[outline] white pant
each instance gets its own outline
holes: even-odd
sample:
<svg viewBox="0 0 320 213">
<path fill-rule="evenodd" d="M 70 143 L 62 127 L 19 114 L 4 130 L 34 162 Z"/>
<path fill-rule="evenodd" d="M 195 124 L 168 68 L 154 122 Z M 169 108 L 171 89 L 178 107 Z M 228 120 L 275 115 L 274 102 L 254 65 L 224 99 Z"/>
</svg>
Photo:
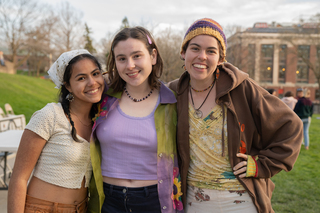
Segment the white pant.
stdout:
<svg viewBox="0 0 320 213">
<path fill-rule="evenodd" d="M 206 189 L 202 189 L 192 186 L 188 186 L 187 198 L 186 213 L 208 213 L 212 212 L 217 213 L 226 213 L 230 212 L 243 213 L 257 213 L 257 209 L 253 203 L 251 198 L 247 192 L 243 190 L 243 191 L 216 190 Z"/>
</svg>

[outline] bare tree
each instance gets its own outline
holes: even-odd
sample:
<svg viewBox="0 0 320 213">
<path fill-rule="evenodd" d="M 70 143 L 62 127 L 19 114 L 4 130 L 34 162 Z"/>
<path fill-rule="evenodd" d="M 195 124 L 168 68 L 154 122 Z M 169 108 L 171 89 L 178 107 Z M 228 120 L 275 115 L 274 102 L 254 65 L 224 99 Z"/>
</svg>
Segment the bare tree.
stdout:
<svg viewBox="0 0 320 213">
<path fill-rule="evenodd" d="M 84 40 L 83 36 L 84 32 L 82 18 L 82 12 L 72 7 L 69 2 L 63 2 L 59 5 L 57 14 L 59 17 L 58 26 L 53 33 L 53 42 L 59 54 L 66 51 L 69 51 L 76 48 L 80 48 L 84 46 Z"/>
<path fill-rule="evenodd" d="M 29 53 L 27 52 L 24 56 L 22 60 L 18 61 L 17 57 L 19 52 L 25 50 L 27 46 L 26 42 L 27 38 L 27 29 L 29 29 L 36 25 L 39 15 L 36 11 L 38 11 L 38 2 L 35 0 L 0 0 L 0 31 L 3 39 L 8 46 L 11 53 L 11 60 L 14 65 L 14 70 L 16 73 L 16 69 L 28 59 Z"/>
<path fill-rule="evenodd" d="M 183 62 L 180 58 L 180 47 L 182 39 L 182 35 L 172 33 L 171 29 L 167 28 L 157 34 L 156 42 L 163 60 L 164 66 L 163 73 L 161 77 L 161 79 L 165 82 L 167 82 L 173 80 L 177 78 L 182 74 L 184 70 L 183 71 L 182 65 L 184 64 Z"/>
<path fill-rule="evenodd" d="M 40 71 L 44 71 L 48 69 L 51 64 L 51 58 L 53 51 L 51 43 L 51 35 L 54 28 L 58 20 L 58 17 L 54 15 L 53 11 L 49 9 L 43 16 L 41 21 L 40 21 L 39 25 L 31 29 L 27 34 L 28 53 L 30 54 L 28 61 L 30 69 L 29 70 L 29 75 L 31 74 L 31 70 L 36 70 L 37 77 L 40 75 Z"/>
</svg>

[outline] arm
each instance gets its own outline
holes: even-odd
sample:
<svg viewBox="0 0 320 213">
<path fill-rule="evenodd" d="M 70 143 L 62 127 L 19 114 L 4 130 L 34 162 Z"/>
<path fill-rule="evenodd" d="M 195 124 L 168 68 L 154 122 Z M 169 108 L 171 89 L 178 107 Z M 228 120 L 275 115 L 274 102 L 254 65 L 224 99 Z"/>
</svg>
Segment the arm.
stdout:
<svg viewBox="0 0 320 213">
<path fill-rule="evenodd" d="M 289 171 L 292 169 L 300 151 L 302 139 L 302 123 L 300 118 L 278 98 L 269 94 L 254 82 L 250 81 L 246 81 L 239 89 L 241 89 L 239 94 L 233 94 L 233 98 L 241 98 L 246 101 L 241 105 L 236 106 L 236 113 L 242 121 L 248 120 L 245 116 L 252 116 L 252 121 L 249 120 L 246 127 L 250 128 L 251 132 L 249 134 L 248 129 L 243 133 L 243 138 L 247 146 L 247 153 L 243 153 L 253 156 L 249 158 L 255 162 L 248 165 L 256 165 L 256 174 L 249 177 L 262 178 L 270 178 L 282 170 Z M 247 167 L 248 160 L 248 158 L 238 154 L 236 157 L 244 161 L 237 167 L 238 161 L 235 163 L 234 170 L 238 170 L 242 167 Z M 236 173 L 237 174 L 245 173 L 253 168 L 243 168 L 242 170 Z M 245 97 L 240 96 L 245 89 Z M 238 103 L 242 103 L 238 99 Z M 243 107 L 247 104 L 248 107 Z M 247 174 L 244 175 L 248 178 Z"/>
<path fill-rule="evenodd" d="M 256 125 L 261 137 L 260 141 L 254 141 L 252 142 L 257 153 L 252 153 L 252 155 L 258 156 L 257 165 L 257 178 L 269 178 L 281 171 L 281 170 L 290 171 L 298 157 L 302 141 L 302 123 L 301 119 L 278 99 L 275 97 L 268 95 L 263 95 L 253 110 L 253 114 Z"/>
<path fill-rule="evenodd" d="M 27 186 L 28 180 L 41 153 L 43 148 L 47 141 L 35 133 L 31 131 L 26 129 L 23 134 L 21 140 L 17 153 L 13 171 L 8 192 L 8 213 L 23 213 L 25 208 L 25 202 L 27 190 Z"/>
<path fill-rule="evenodd" d="M 234 175 L 239 175 L 240 178 L 248 177 L 265 178 L 269 178 L 276 174 L 282 170 L 289 171 L 291 170 L 298 156 L 302 140 L 302 125 L 301 121 L 295 113 L 282 106 L 270 101 L 269 103 L 259 103 L 258 115 L 256 115 L 256 124 L 260 133 L 261 139 L 258 141 L 252 141 L 253 147 L 251 152 L 249 153 L 255 156 L 251 156 L 246 154 L 238 153 L 237 157 L 245 161 L 242 161 L 233 167 Z M 270 105 L 274 105 L 276 107 L 270 107 Z"/>
</svg>

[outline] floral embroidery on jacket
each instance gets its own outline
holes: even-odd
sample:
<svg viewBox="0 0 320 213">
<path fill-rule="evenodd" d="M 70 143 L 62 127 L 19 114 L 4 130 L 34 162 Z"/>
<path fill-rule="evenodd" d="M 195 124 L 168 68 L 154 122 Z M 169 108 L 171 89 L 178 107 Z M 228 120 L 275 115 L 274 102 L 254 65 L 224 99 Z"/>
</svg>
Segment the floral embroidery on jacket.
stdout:
<svg viewBox="0 0 320 213">
<path fill-rule="evenodd" d="M 182 200 L 181 198 L 182 194 L 181 189 L 181 179 L 179 173 L 179 169 L 176 167 L 174 167 L 173 170 L 173 183 L 174 183 L 172 196 L 174 209 L 182 210 L 183 208 Z"/>
</svg>

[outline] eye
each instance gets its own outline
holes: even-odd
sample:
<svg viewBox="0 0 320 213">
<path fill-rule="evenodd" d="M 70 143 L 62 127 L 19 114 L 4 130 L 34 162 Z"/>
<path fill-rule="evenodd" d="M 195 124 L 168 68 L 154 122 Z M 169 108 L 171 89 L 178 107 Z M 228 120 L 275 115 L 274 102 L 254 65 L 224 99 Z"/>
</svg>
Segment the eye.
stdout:
<svg viewBox="0 0 320 213">
<path fill-rule="evenodd" d="M 197 47 L 191 47 L 191 50 L 196 51 L 200 49 Z"/>
<path fill-rule="evenodd" d="M 118 56 L 117 61 L 121 61 L 120 62 L 127 60 L 126 59 L 125 57 L 119 57 Z"/>
<path fill-rule="evenodd" d="M 97 76 L 101 75 L 101 74 L 100 70 L 95 72 L 94 71 L 93 76 Z"/>
<path fill-rule="evenodd" d="M 81 81 L 85 79 L 86 78 L 82 76 L 80 77 L 76 80 Z"/>
<path fill-rule="evenodd" d="M 139 54 L 137 54 L 132 57 L 135 59 L 137 59 L 141 57 L 141 55 Z"/>
</svg>

